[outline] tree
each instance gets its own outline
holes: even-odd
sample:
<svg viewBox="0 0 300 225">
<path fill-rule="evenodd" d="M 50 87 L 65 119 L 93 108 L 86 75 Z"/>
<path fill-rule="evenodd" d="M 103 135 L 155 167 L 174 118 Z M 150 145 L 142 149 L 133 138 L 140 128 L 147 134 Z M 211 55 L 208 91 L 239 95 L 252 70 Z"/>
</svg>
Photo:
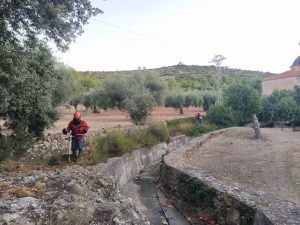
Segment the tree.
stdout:
<svg viewBox="0 0 300 225">
<path fill-rule="evenodd" d="M 207 92 L 203 94 L 203 107 L 204 111 L 205 111 L 209 110 L 210 106 L 215 104 L 217 98 L 217 94 L 214 92 Z"/>
<path fill-rule="evenodd" d="M 294 98 L 298 105 L 299 107 L 300 105 L 300 86 L 295 86 L 294 93 Z"/>
<path fill-rule="evenodd" d="M 240 124 L 242 124 L 248 122 L 254 112 L 255 114 L 259 113 L 262 109 L 262 102 L 260 93 L 256 90 L 248 86 L 243 84 L 237 83 L 230 86 L 229 87 L 229 88 L 225 90 L 224 95 L 224 104 L 227 106 L 231 107 L 235 112 L 238 120 Z"/>
<path fill-rule="evenodd" d="M 283 90 L 274 90 L 270 96 L 265 96 L 263 100 L 263 109 L 261 115 L 262 119 L 267 122 L 269 123 L 273 123 L 279 121 L 280 121 L 283 126 L 284 121 L 293 119 L 297 116 L 298 108 L 297 103 L 294 98 L 293 94 L 291 91 Z"/>
<path fill-rule="evenodd" d="M 52 83 L 57 79 L 57 75 L 54 69 L 55 61 L 49 49 L 43 45 L 36 46 L 34 49 L 28 50 L 23 50 L 17 47 L 11 45 L 3 46 L 0 45 L 0 77 L 1 81 L 0 85 L 1 93 L 1 116 L 7 119 L 6 125 L 16 133 L 32 132 L 36 135 L 40 135 L 46 127 L 50 126 L 58 117 L 57 113 L 53 108 L 54 100 L 53 95 L 55 87 Z"/>
<path fill-rule="evenodd" d="M 165 106 L 168 107 L 172 107 L 180 110 L 180 114 L 183 114 L 184 100 L 184 96 L 182 92 L 170 92 L 165 99 Z"/>
<path fill-rule="evenodd" d="M 136 94 L 125 100 L 125 109 L 128 113 L 131 119 L 134 124 L 143 124 L 151 113 L 152 110 L 155 103 L 154 97 L 148 92 L 146 90 L 144 93 L 140 93 Z"/>
<path fill-rule="evenodd" d="M 184 106 L 187 107 L 191 106 L 196 107 L 201 107 L 203 105 L 204 101 L 202 96 L 199 91 L 189 91 L 185 93 L 185 97 Z"/>
<path fill-rule="evenodd" d="M 12 0 L 8 1 L 2 1 L 0 4 L 0 45 L 4 45 L 8 43 L 15 45 L 21 45 L 29 47 L 34 46 L 42 40 L 46 40 L 50 39 L 54 41 L 59 49 L 63 50 L 67 50 L 70 43 L 75 40 L 76 36 L 81 34 L 83 31 L 82 26 L 87 23 L 89 18 L 103 12 L 100 9 L 92 7 L 89 0 L 51 0 L 45 1 L 21 0 Z"/>
<path fill-rule="evenodd" d="M 55 73 L 57 77 L 52 81 L 53 83 L 54 88 L 53 93 L 53 99 L 52 106 L 55 107 L 67 102 L 70 100 L 74 93 L 75 88 L 75 84 L 73 78 L 74 69 L 68 67 L 61 63 L 56 63 L 54 73 Z"/>
<path fill-rule="evenodd" d="M 236 125 L 236 122 L 233 111 L 232 109 L 221 104 L 217 104 L 219 105 L 212 105 L 207 112 L 206 117 L 210 122 L 220 126 L 223 127 L 228 127 Z"/>
</svg>

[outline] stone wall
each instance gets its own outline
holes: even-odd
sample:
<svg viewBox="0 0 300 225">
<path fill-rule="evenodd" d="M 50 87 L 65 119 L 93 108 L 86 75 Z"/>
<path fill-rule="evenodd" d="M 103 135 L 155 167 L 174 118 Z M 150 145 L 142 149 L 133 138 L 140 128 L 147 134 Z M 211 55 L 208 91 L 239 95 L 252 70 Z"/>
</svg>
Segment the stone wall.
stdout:
<svg viewBox="0 0 300 225">
<path fill-rule="evenodd" d="M 27 152 L 28 156 L 32 158 L 39 157 L 48 158 L 54 155 L 61 154 L 66 154 L 67 152 L 69 141 L 67 138 L 67 136 L 61 133 L 52 133 L 44 135 L 42 138 L 36 140 L 32 148 L 28 149 Z M 87 135 L 86 140 L 88 141 L 89 138 L 99 133 L 100 132 L 89 132 Z"/>
<path fill-rule="evenodd" d="M 161 179 L 166 189 L 179 197 L 184 199 L 197 207 L 220 225 L 300 225 L 300 212 L 293 203 L 278 198 L 270 194 L 256 191 L 250 188 L 241 187 L 236 183 L 226 183 L 219 179 L 217 179 L 210 174 L 189 165 L 188 161 L 184 160 L 185 156 L 189 151 L 193 151 L 203 144 L 207 140 L 223 131 L 221 130 L 193 139 L 183 146 L 177 149 L 164 157 L 161 175 Z"/>
</svg>

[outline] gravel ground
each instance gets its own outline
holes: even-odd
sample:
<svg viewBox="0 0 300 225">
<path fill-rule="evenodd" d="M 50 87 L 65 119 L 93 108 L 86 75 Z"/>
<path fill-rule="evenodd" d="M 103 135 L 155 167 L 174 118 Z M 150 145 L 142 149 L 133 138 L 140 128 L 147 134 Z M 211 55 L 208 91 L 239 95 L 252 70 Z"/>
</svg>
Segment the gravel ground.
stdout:
<svg viewBox="0 0 300 225">
<path fill-rule="evenodd" d="M 261 129 L 262 140 L 254 140 L 254 131 L 250 128 L 234 128 L 209 140 L 190 155 L 189 154 L 187 159 L 190 164 L 204 170 L 219 179 L 229 182 L 233 182 L 252 187 L 258 191 L 274 194 L 280 198 L 288 200 L 300 207 L 300 132 L 292 132 L 288 129 Z"/>
</svg>

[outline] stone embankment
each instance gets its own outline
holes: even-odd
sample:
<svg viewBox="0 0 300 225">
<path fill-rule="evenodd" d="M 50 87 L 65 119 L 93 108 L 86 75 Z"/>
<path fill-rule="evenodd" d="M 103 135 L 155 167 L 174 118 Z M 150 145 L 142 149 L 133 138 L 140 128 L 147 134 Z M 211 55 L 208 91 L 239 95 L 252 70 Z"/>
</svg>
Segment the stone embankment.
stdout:
<svg viewBox="0 0 300 225">
<path fill-rule="evenodd" d="M 89 225 L 104 224 L 115 225 L 128 224 L 137 225 L 150 224 L 145 216 L 135 205 L 131 200 L 126 198 L 121 194 L 120 190 L 145 167 L 160 159 L 169 151 L 173 150 L 187 142 L 190 139 L 183 136 L 172 139 L 170 144 L 162 143 L 157 145 L 150 149 L 140 149 L 116 158 L 109 159 L 108 162 L 84 168 L 79 166 L 68 166 L 46 171 L 38 170 L 26 172 L 5 172 L 0 174 L 0 224 L 7 225 L 19 225 L 27 224 L 31 225 L 54 224 L 70 224 L 74 225 L 91 224 Z M 51 140 L 47 139 L 47 142 L 56 144 L 60 136 L 53 135 Z"/>
<path fill-rule="evenodd" d="M 201 146 L 210 140 L 225 132 L 230 129 L 224 129 L 196 138 L 192 140 L 182 147 L 177 149 L 164 157 L 164 161 L 162 169 L 161 179 L 166 188 L 174 194 L 196 206 L 203 213 L 208 214 L 211 219 L 220 225 L 300 225 L 300 210 L 295 203 L 281 198 L 271 193 L 262 192 L 249 187 L 241 186 L 235 182 L 225 182 L 221 179 L 217 179 L 214 175 L 205 170 L 192 166 L 187 157 L 195 150 L 201 151 Z M 212 156 L 210 152 L 206 152 L 207 157 Z M 218 160 L 212 160 L 212 163 L 218 163 Z M 212 140 L 210 143 L 214 143 Z"/>
</svg>

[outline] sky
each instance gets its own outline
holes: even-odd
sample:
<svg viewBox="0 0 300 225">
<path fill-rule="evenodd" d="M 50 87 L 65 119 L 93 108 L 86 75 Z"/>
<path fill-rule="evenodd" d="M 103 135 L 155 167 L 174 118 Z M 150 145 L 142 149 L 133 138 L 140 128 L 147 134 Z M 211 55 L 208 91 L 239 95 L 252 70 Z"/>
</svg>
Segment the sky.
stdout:
<svg viewBox="0 0 300 225">
<path fill-rule="evenodd" d="M 211 61 L 215 55 L 222 55 L 226 58 L 221 65 L 233 68 L 278 73 L 288 70 L 296 57 L 300 55 L 300 45 L 299 12 L 300 0 L 125 0 L 91 0 L 92 4 L 105 12 L 91 18 L 88 24 L 84 26 L 84 33 L 77 37 L 76 41 L 70 45 L 70 49 L 65 53 L 54 50 L 55 56 L 61 61 L 79 71 L 102 71 L 133 70 L 139 67 L 154 68 L 175 65 L 181 62 L 187 65 L 212 65 Z"/>
</svg>

